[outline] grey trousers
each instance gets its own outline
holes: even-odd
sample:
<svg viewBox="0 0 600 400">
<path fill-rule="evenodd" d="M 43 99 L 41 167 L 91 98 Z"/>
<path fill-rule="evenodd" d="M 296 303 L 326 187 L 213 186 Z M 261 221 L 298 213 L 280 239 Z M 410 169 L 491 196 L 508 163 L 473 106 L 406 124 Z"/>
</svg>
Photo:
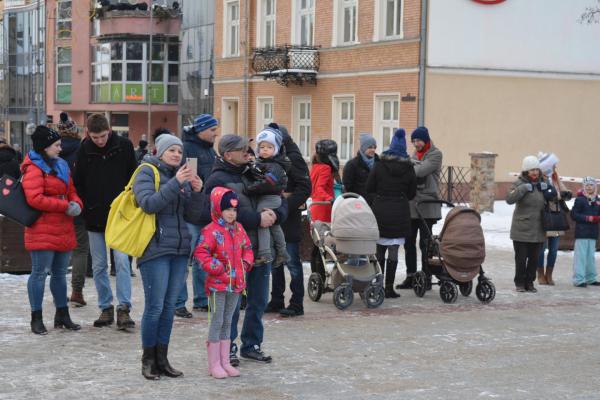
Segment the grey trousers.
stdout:
<svg viewBox="0 0 600 400">
<path fill-rule="evenodd" d="M 209 295 L 210 321 L 208 341 L 211 342 L 218 342 L 222 340 L 228 340 L 230 337 L 231 325 L 232 317 L 237 305 L 240 294 L 231 292 L 214 292 Z"/>
<path fill-rule="evenodd" d="M 71 286 L 74 291 L 83 291 L 88 262 L 89 248 L 89 244 L 87 231 L 83 222 L 75 224 L 75 230 L 77 242 L 77 246 L 72 255 L 72 269 Z"/>
<path fill-rule="evenodd" d="M 261 257 L 270 254 L 272 259 L 271 249 L 274 248 L 277 255 L 281 255 L 286 254 L 286 245 L 284 233 L 280 225 L 276 224 L 268 228 L 258 228 L 258 256 Z M 281 197 L 278 195 L 263 195 L 258 199 L 257 211 L 260 212 L 265 208 L 276 209 L 281 206 Z"/>
</svg>

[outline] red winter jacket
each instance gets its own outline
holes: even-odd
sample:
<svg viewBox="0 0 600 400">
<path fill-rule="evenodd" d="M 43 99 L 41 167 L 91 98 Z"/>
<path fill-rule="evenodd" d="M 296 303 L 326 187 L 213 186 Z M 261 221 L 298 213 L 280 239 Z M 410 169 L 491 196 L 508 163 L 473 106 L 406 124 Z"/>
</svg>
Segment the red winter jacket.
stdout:
<svg viewBox="0 0 600 400">
<path fill-rule="evenodd" d="M 65 214 L 70 201 L 76 201 L 83 210 L 83 203 L 78 196 L 70 176 L 68 188 L 64 181 L 55 176 L 46 174 L 37 166 L 33 163 L 27 154 L 21 168 L 23 174 L 22 185 L 27 203 L 33 208 L 42 211 L 40 218 L 30 227 L 25 227 L 24 239 L 25 243 L 25 249 L 29 251 L 38 250 L 45 250 L 66 252 L 75 249 L 77 245 L 74 227 L 73 218 Z"/>
<path fill-rule="evenodd" d="M 202 229 L 199 243 L 194 252 L 194 256 L 198 262 L 208 274 L 205 283 L 206 292 L 231 292 L 240 293 L 246 288 L 245 273 L 251 269 L 254 259 L 250 240 L 241 224 L 236 222 L 228 227 L 221 216 L 220 203 L 222 196 L 231 189 L 216 186 L 211 193 L 211 212 L 212 222 Z"/>
<path fill-rule="evenodd" d="M 331 202 L 334 198 L 334 178 L 331 166 L 327 164 L 317 163 L 312 165 L 310 173 L 312 188 L 311 198 L 313 202 Z M 310 211 L 312 220 L 316 221 L 331 222 L 331 214 L 332 204 L 324 205 L 315 204 L 311 206 Z"/>
</svg>

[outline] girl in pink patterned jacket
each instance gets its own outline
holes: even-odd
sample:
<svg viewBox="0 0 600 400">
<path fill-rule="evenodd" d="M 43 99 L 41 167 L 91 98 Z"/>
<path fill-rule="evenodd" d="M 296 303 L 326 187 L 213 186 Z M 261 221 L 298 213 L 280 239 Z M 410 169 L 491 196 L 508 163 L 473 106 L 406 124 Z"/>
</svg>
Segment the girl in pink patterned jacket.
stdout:
<svg viewBox="0 0 600 400">
<path fill-rule="evenodd" d="M 200 241 L 194 252 L 194 256 L 208 275 L 205 282 L 206 293 L 210 294 L 209 303 L 211 307 L 209 318 L 210 324 L 207 345 L 209 372 L 211 376 L 219 379 L 231 376 L 239 376 L 239 371 L 230 365 L 229 359 L 231 319 L 241 293 L 245 288 L 245 273 L 251 269 L 254 259 L 250 241 L 242 225 L 236 222 L 238 201 L 237 195 L 230 189 L 222 187 L 215 187 L 210 194 L 212 223 L 208 224 L 201 232 Z"/>
</svg>

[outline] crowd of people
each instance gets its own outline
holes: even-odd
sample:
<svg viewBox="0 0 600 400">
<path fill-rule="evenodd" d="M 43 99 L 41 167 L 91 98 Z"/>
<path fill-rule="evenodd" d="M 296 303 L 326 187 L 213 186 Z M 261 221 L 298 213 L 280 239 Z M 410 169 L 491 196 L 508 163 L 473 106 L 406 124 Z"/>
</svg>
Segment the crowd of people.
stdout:
<svg viewBox="0 0 600 400">
<path fill-rule="evenodd" d="M 144 289 L 144 309 L 141 323 L 142 375 L 150 380 L 184 375 L 168 361 L 168 351 L 174 317 L 189 318 L 187 282 L 189 263 L 192 271 L 193 310 L 209 313 L 209 330 L 206 347 L 210 375 L 218 379 L 239 376 L 239 357 L 269 364 L 273 359 L 262 350 L 264 336 L 263 313 L 278 313 L 289 318 L 303 315 L 304 280 L 299 248 L 302 237 L 301 218 L 310 197 L 310 219 L 330 222 L 337 186 L 361 196 L 372 208 L 380 233 L 376 255 L 384 276 L 385 298 L 399 298 L 398 290 L 411 289 L 417 268 L 417 238 L 422 258 L 427 257 L 426 240 L 433 226 L 442 218 L 441 203 L 418 203 L 427 200 L 438 200 L 438 184 L 444 155 L 434 144 L 426 127 L 417 127 L 409 137 L 415 151 L 408 153 L 405 129 L 396 129 L 386 150 L 377 155 L 378 144 L 371 134 L 361 133 L 357 155 L 346 163 L 341 175 L 336 142 L 330 139 L 317 141 L 310 168 L 284 125 L 273 123 L 259 131 L 254 141 L 229 133 L 218 138 L 218 120 L 209 114 L 200 115 L 184 130 L 182 139 L 163 128 L 155 132 L 152 152 L 144 139 L 136 150 L 129 140 L 113 133 L 104 115 L 94 114 L 88 118 L 84 138 L 80 138 L 78 126 L 63 112 L 56 130 L 38 125 L 32 136 L 33 146 L 20 165 L 15 161 L 16 151 L 0 142 L 0 168 L 17 178 L 21 175 L 27 203 L 42 215 L 31 227 L 25 227 L 25 248 L 31 253 L 32 271 L 27 285 L 31 309 L 31 332 L 45 336 L 48 332 L 43 322 L 42 305 L 47 274 L 56 309 L 54 328 L 81 329 L 69 315 L 66 274 L 72 264 L 71 302 L 78 306 L 86 306 L 83 291 L 89 258 L 98 297 L 99 318 L 92 323 L 98 329 L 115 323 L 120 330 L 130 330 L 136 326 L 131 317 L 132 257 L 115 249 L 107 253 L 106 232 L 111 203 L 131 181 L 136 202 L 144 212 L 155 216 L 156 228 L 142 255 L 136 259 Z M 510 235 L 515 249 L 515 285 L 518 292 L 535 292 L 536 273 L 539 284 L 554 285 L 553 274 L 561 231 L 545 229 L 542 213 L 545 209 L 567 212 L 566 202 L 572 195 L 559 180 L 556 155 L 542 153 L 523 159 L 522 172 L 508 194 L 507 202 L 515 205 Z M 577 223 L 573 284 L 578 287 L 597 285 L 594 253 L 600 219 L 600 203 L 594 178 L 586 177 L 570 214 Z M 406 273 L 404 281 L 394 286 L 401 246 L 404 250 Z M 283 265 L 289 270 L 291 297 L 287 306 L 284 301 L 286 283 Z M 115 266 L 115 301 L 109 277 L 108 260 Z M 432 275 L 425 269 L 427 288 L 431 288 Z M 239 332 L 240 309 L 246 308 Z"/>
</svg>

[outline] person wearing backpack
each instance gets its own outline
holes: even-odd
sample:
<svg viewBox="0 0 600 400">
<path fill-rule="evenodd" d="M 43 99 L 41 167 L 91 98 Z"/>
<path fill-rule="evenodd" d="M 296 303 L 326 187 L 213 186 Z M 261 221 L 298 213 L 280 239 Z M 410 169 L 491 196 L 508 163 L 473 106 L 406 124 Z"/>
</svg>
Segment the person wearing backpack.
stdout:
<svg viewBox="0 0 600 400">
<path fill-rule="evenodd" d="M 98 294 L 98 303 L 101 313 L 99 317 L 94 323 L 95 327 L 110 326 L 114 321 L 113 295 L 108 274 L 108 261 L 105 238 L 105 230 L 111 203 L 123 190 L 137 166 L 133 145 L 129 140 L 111 132 L 107 119 L 102 114 L 92 114 L 87 121 L 87 134 L 78 151 L 73 178 L 77 192 L 84 202 L 83 216 L 88 234 L 95 286 Z M 130 264 L 128 255 L 115 250 L 116 271 L 116 294 L 119 304 L 117 308 L 117 327 L 121 330 L 132 328 L 136 325 L 129 315 L 131 308 L 131 287 Z"/>
<path fill-rule="evenodd" d="M 33 149 L 28 152 L 21 168 L 23 172 L 22 186 L 27 203 L 33 208 L 41 211 L 41 215 L 32 226 L 25 228 L 24 240 L 26 250 L 30 252 L 32 261 L 32 272 L 27 283 L 29 299 L 31 307 L 31 329 L 34 334 L 46 335 L 47 331 L 43 323 L 42 308 L 45 284 L 48 273 L 50 273 L 50 287 L 56 308 L 54 328 L 65 328 L 69 330 L 79 330 L 81 326 L 71 321 L 68 308 L 66 275 L 72 251 L 77 245 L 73 218 L 81 213 L 83 205 L 75 189 L 67 162 L 59 157 L 61 149 L 61 136 L 55 131 L 40 124 L 32 135 Z"/>
<path fill-rule="evenodd" d="M 155 142 L 156 156 L 147 156 L 134 179 L 133 190 L 137 204 L 145 213 L 156 215 L 156 230 L 145 250 L 138 260 L 145 296 L 145 305 L 141 325 L 141 334 L 143 351 L 142 362 L 142 375 L 149 380 L 158 379 L 161 374 L 170 377 L 183 376 L 182 372 L 171 367 L 167 357 L 177 298 L 185 282 L 188 260 L 191 249 L 191 237 L 184 219 L 185 208 L 195 206 L 201 207 L 203 203 L 202 188 L 202 181 L 186 162 L 180 167 L 183 156 L 183 145 L 180 139 L 173 135 L 160 135 Z M 155 174 L 152 165 L 158 170 L 160 183 L 156 192 Z"/>
</svg>

